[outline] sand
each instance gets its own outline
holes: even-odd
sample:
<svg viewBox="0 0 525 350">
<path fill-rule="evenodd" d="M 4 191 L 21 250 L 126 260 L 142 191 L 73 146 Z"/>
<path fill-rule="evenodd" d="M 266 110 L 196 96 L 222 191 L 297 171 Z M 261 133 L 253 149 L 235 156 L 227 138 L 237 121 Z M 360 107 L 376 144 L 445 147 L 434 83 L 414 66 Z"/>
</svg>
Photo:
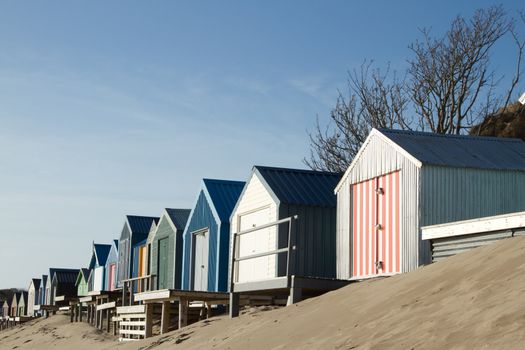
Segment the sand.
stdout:
<svg viewBox="0 0 525 350">
<path fill-rule="evenodd" d="M 269 311 L 253 312 L 232 320 L 227 317 L 218 317 L 191 325 L 186 328 L 139 342 L 120 344 L 111 336 L 99 333 L 86 324 L 70 324 L 66 316 L 56 316 L 28 324 L 19 329 L 0 332 L 0 349 L 197 349 L 450 349 L 525 349 L 525 237 L 509 239 L 459 255 L 404 275 L 358 283 L 290 307 Z"/>
</svg>

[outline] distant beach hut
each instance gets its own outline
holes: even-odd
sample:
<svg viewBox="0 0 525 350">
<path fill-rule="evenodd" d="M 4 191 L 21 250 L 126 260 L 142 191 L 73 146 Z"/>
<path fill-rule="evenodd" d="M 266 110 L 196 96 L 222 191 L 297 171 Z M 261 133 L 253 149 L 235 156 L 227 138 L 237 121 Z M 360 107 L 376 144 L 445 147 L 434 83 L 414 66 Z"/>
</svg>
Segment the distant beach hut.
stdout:
<svg viewBox="0 0 525 350">
<path fill-rule="evenodd" d="M 2 314 L 4 317 L 11 316 L 11 309 L 12 297 L 11 299 L 5 300 L 3 301 L 2 310 Z"/>
<path fill-rule="evenodd" d="M 421 239 L 421 227 L 425 226 L 525 210 L 525 143 L 519 139 L 434 134 L 430 133 L 381 129 L 373 129 L 365 141 L 335 190 L 338 198 L 337 249 L 337 277 L 343 279 L 359 279 L 407 272 L 432 261 L 429 242 Z"/>
<path fill-rule="evenodd" d="M 92 275 L 91 280 L 88 284 L 89 291 L 101 291 L 105 290 L 105 269 L 108 256 L 111 249 L 111 245 L 107 244 L 103 244 L 93 243 L 92 250 L 92 254 L 88 269 L 90 270 Z"/>
<path fill-rule="evenodd" d="M 12 317 L 16 317 L 19 316 L 18 313 L 18 304 L 20 300 L 21 294 L 21 292 L 16 292 L 14 293 L 13 293 L 11 302 L 10 311 L 9 315 Z"/>
<path fill-rule="evenodd" d="M 88 284 L 89 277 L 90 273 L 90 270 L 86 268 L 81 268 L 78 273 L 77 276 L 75 284 L 77 291 L 77 295 L 78 297 L 87 296 L 89 291 Z"/>
<path fill-rule="evenodd" d="M 182 277 L 182 258 L 183 234 L 191 209 L 171 209 L 167 208 L 163 212 L 158 223 L 150 233 L 148 239 L 150 250 L 149 258 L 150 262 L 150 268 L 148 273 L 155 275 L 156 277 L 155 289 L 180 289 Z"/>
<path fill-rule="evenodd" d="M 34 316 L 35 314 L 35 309 L 34 311 L 35 305 L 40 305 L 40 289 L 41 279 L 33 278 L 30 283 L 29 287 L 28 288 L 28 294 L 27 315 L 30 316 Z"/>
<path fill-rule="evenodd" d="M 244 186 L 245 182 L 223 180 L 203 179 L 200 191 L 195 204 L 190 214 L 184 231 L 183 238 L 182 288 L 188 290 L 219 292 L 227 292 L 229 253 L 230 215 Z"/>
<path fill-rule="evenodd" d="M 20 295 L 19 297 L 17 307 L 17 316 L 19 317 L 28 315 L 27 314 L 28 294 L 28 292 L 24 291 L 23 291 L 18 294 Z"/>
<path fill-rule="evenodd" d="M 42 275 L 40 286 L 40 294 L 39 292 L 40 300 L 39 305 L 47 305 L 46 302 L 46 291 L 47 285 L 48 275 Z"/>
<path fill-rule="evenodd" d="M 135 248 L 142 242 L 146 241 L 152 222 L 158 222 L 159 218 L 155 217 L 135 216 L 129 214 L 126 218 L 122 232 L 119 241 L 118 279 L 116 284 L 119 288 L 123 286 L 123 281 L 137 276 L 139 271 L 133 270 L 135 259 Z"/>
<path fill-rule="evenodd" d="M 233 292 L 237 293 L 263 291 L 270 293 L 289 289 L 294 291 L 294 299 L 290 299 L 290 303 L 298 301 L 307 293 L 315 295 L 327 290 L 335 289 L 341 286 L 340 282 L 334 281 L 336 273 L 336 197 L 333 192 L 342 174 L 328 172 L 260 166 L 255 166 L 231 215 L 231 234 L 236 236 L 234 257 L 236 261 L 233 273 Z M 281 225 L 273 224 L 285 220 Z"/>
<path fill-rule="evenodd" d="M 118 261 L 118 240 L 113 240 L 112 242 L 110 251 L 107 259 L 105 268 L 106 272 L 105 284 L 107 291 L 114 291 L 116 288 L 117 277 Z"/>
</svg>

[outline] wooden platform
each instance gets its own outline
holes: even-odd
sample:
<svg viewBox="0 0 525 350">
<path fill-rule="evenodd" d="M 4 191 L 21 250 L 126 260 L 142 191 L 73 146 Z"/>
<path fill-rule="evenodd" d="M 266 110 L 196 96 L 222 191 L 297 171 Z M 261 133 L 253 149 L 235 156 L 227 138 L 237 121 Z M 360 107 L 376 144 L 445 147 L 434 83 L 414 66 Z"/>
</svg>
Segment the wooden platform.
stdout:
<svg viewBox="0 0 525 350">
<path fill-rule="evenodd" d="M 239 314 L 239 307 L 241 303 L 241 299 L 245 296 L 250 295 L 266 295 L 278 297 L 282 296 L 287 298 L 287 305 L 291 305 L 308 297 L 317 296 L 326 292 L 338 289 L 351 283 L 353 281 L 326 278 L 306 277 L 292 275 L 288 277 L 278 277 L 266 280 L 237 283 L 233 283 L 231 287 L 232 293 L 230 293 L 230 317 L 237 317 Z"/>
</svg>

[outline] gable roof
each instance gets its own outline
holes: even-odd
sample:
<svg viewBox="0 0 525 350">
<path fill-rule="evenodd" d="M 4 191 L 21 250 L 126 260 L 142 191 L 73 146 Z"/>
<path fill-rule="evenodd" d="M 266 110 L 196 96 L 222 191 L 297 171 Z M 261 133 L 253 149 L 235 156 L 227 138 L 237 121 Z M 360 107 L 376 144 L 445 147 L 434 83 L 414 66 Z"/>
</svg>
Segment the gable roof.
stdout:
<svg viewBox="0 0 525 350">
<path fill-rule="evenodd" d="M 165 210 L 169 218 L 177 230 L 184 230 L 185 227 L 188 219 L 191 212 L 191 209 L 178 209 L 166 208 Z"/>
<path fill-rule="evenodd" d="M 374 136 L 379 137 L 406 157 L 420 168 L 423 164 L 459 168 L 466 168 L 525 171 L 525 142 L 519 139 L 509 138 L 462 135 L 448 135 L 423 132 L 373 128 L 333 192 L 337 193 L 366 148 Z"/>
<path fill-rule="evenodd" d="M 111 247 L 111 245 L 105 244 L 94 244 L 93 247 L 93 253 L 98 261 L 98 265 L 101 266 L 105 266 Z"/>
<path fill-rule="evenodd" d="M 127 215 L 126 217 L 132 234 L 148 234 L 151 227 L 153 220 L 157 225 L 159 218 L 157 217 L 137 216 L 135 215 Z"/>
<path fill-rule="evenodd" d="M 70 283 L 75 284 L 77 275 L 78 275 L 79 269 L 54 268 L 50 268 L 50 272 L 49 276 L 53 276 L 51 278 L 52 282 L 56 277 L 57 282 L 60 283 Z"/>
<path fill-rule="evenodd" d="M 229 222 L 230 216 L 245 185 L 246 182 L 238 181 L 211 179 L 203 179 L 203 189 L 208 198 L 213 206 L 212 210 L 215 210 L 219 220 L 223 222 Z"/>
<path fill-rule="evenodd" d="M 45 289 L 47 283 L 48 277 L 48 275 L 42 275 L 41 282 L 41 287 Z"/>
<path fill-rule="evenodd" d="M 422 163 L 441 166 L 504 170 L 516 170 L 525 171 L 525 142 L 519 139 L 510 138 L 461 135 L 447 135 L 423 132 L 382 129 L 378 131 Z"/>
<path fill-rule="evenodd" d="M 32 278 L 31 283 L 32 283 L 35 290 L 39 289 L 40 288 L 41 280 L 41 279 L 36 278 Z"/>
<path fill-rule="evenodd" d="M 336 197 L 332 191 L 341 178 L 342 174 L 328 172 L 298 169 L 279 168 L 275 167 L 258 166 L 254 166 L 254 171 L 261 176 L 264 185 L 269 188 L 281 203 L 300 205 L 317 206 L 334 207 L 336 204 Z"/>
<path fill-rule="evenodd" d="M 90 274 L 90 270 L 86 268 L 81 268 L 79 272 L 79 274 L 81 274 L 83 279 L 87 282 Z"/>
</svg>

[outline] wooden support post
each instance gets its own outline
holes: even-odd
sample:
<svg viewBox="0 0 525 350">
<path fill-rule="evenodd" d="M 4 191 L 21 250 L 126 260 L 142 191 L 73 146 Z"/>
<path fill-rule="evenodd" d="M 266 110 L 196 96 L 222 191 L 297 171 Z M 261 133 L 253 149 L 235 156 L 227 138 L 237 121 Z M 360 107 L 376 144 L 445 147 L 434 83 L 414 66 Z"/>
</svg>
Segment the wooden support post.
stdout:
<svg viewBox="0 0 525 350">
<path fill-rule="evenodd" d="M 230 302 L 229 304 L 230 318 L 238 317 L 239 315 L 239 310 L 240 294 L 238 293 L 230 293 Z"/>
<path fill-rule="evenodd" d="M 134 302 L 133 297 L 133 281 L 131 281 L 129 287 L 129 304 L 130 306 L 133 305 Z"/>
<path fill-rule="evenodd" d="M 302 290 L 303 289 L 292 286 L 290 289 L 290 294 L 288 300 L 287 305 L 291 305 L 301 301 L 302 299 Z"/>
<path fill-rule="evenodd" d="M 206 302 L 206 306 L 207 314 L 207 319 L 208 319 L 212 317 L 212 308 L 210 303 Z"/>
<path fill-rule="evenodd" d="M 106 311 L 107 321 L 106 328 L 106 332 L 108 333 L 110 332 L 110 328 L 111 322 L 112 311 L 111 309 L 107 309 Z"/>
<path fill-rule="evenodd" d="M 82 322 L 83 320 L 83 316 L 82 303 L 79 302 L 78 306 L 78 310 L 79 322 Z"/>
<path fill-rule="evenodd" d="M 145 304 L 146 323 L 145 328 L 145 338 L 148 338 L 152 336 L 153 315 L 153 308 L 154 304 Z"/>
<path fill-rule="evenodd" d="M 75 307 L 74 305 L 70 305 L 70 322 L 73 323 L 74 321 Z"/>
<path fill-rule="evenodd" d="M 81 303 L 80 302 L 75 305 L 75 322 L 79 322 L 79 319 L 81 311 L 80 307 Z"/>
<path fill-rule="evenodd" d="M 171 304 L 170 301 L 163 301 L 162 303 L 161 324 L 161 328 L 160 333 L 163 334 L 167 333 L 169 331 L 170 319 Z"/>
<path fill-rule="evenodd" d="M 187 298 L 183 298 L 181 297 L 179 301 L 179 322 L 178 326 L 180 330 L 182 328 L 188 325 L 188 310 L 189 302 Z"/>
</svg>

